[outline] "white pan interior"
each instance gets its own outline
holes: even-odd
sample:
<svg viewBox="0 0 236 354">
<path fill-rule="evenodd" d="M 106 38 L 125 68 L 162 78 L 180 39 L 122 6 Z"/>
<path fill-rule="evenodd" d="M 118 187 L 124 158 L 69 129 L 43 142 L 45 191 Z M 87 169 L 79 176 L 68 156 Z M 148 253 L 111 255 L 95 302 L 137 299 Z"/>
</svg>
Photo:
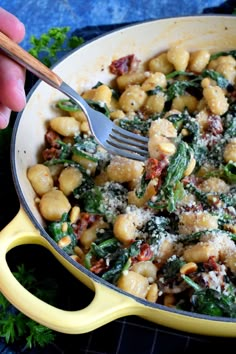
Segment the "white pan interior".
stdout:
<svg viewBox="0 0 236 354">
<path fill-rule="evenodd" d="M 143 63 L 173 45 L 180 45 L 191 51 L 199 49 L 209 49 L 213 52 L 232 49 L 236 49 L 236 21 L 234 16 L 197 16 L 158 20 L 130 26 L 110 33 L 86 44 L 73 52 L 55 66 L 54 71 L 65 81 L 80 92 L 93 86 L 99 81 L 109 83 L 114 78 L 109 72 L 109 65 L 113 60 L 129 54 L 134 54 Z M 64 96 L 42 81 L 33 88 L 28 96 L 27 106 L 22 113 L 18 115 L 14 128 L 12 141 L 11 156 L 13 178 L 20 201 L 32 220 L 41 231 L 42 220 L 35 204 L 35 194 L 27 178 L 27 168 L 38 162 L 38 157 L 43 145 L 47 122 L 52 118 L 61 114 L 54 107 L 55 102 Z"/>
</svg>

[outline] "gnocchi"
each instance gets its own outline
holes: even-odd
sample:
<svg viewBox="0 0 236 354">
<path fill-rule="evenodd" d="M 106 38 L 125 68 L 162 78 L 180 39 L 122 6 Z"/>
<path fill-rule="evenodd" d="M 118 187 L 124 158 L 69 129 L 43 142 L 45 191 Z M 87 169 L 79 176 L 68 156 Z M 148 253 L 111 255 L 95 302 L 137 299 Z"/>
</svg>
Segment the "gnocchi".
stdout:
<svg viewBox="0 0 236 354">
<path fill-rule="evenodd" d="M 46 221 L 48 231 L 59 247 L 69 254 L 74 262 L 78 262 L 102 279 L 115 285 L 122 290 L 147 301 L 181 309 L 212 315 L 196 305 L 198 293 L 197 289 L 201 289 L 201 294 L 210 294 L 217 299 L 216 307 L 227 293 L 231 302 L 236 303 L 236 243 L 236 113 L 236 58 L 235 51 L 214 53 L 209 50 L 199 48 L 194 51 L 178 46 L 172 46 L 165 51 L 158 53 L 141 67 L 137 58 L 133 55 L 114 60 L 109 67 L 113 76 L 112 83 L 98 83 L 80 94 L 98 109 L 103 110 L 114 123 L 125 129 L 148 137 L 148 158 L 142 162 L 110 154 L 98 145 L 91 132 L 85 114 L 64 99 L 63 105 L 57 104 L 62 114 L 49 121 L 45 136 L 46 144 L 40 161 L 28 169 L 27 176 L 35 193 L 35 201 L 42 216 Z M 219 306 L 217 310 L 221 316 L 231 317 L 233 313 L 225 311 Z"/>
</svg>

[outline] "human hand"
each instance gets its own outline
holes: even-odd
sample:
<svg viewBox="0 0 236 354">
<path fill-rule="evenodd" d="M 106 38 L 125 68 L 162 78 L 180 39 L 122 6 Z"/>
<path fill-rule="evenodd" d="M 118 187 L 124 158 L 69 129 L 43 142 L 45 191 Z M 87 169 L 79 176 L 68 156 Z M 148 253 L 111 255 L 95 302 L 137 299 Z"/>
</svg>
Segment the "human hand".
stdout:
<svg viewBox="0 0 236 354">
<path fill-rule="evenodd" d="M 25 75 L 25 71 L 23 68 L 0 52 L 0 129 L 4 128 L 8 125 L 11 111 L 20 111 L 24 108 L 26 100 L 25 95 L 24 87 Z M 20 42 L 24 38 L 25 32 L 25 27 L 16 17 L 0 7 L 0 31 L 16 42 Z"/>
</svg>

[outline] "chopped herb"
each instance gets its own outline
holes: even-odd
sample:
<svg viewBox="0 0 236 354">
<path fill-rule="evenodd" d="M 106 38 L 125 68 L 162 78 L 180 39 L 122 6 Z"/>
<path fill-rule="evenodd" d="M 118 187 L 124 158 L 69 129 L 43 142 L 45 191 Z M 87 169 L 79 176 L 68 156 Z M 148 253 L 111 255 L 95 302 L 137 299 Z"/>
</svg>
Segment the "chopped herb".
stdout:
<svg viewBox="0 0 236 354">
<path fill-rule="evenodd" d="M 37 347 L 42 348 L 51 343 L 53 343 L 56 337 L 56 333 L 44 326 L 35 322 L 13 307 L 4 296 L 0 292 L 0 306 L 1 310 L 0 329 L 0 336 L 5 340 L 7 344 L 18 343 L 20 347 L 23 343 L 22 353 L 26 348 L 29 349 Z M 45 301 L 52 304 L 55 300 L 56 290 L 56 284 L 54 280 L 49 278 L 46 280 L 51 282 L 50 287 L 51 291 L 48 291 L 48 287 L 44 285 L 47 283 L 36 279 L 34 269 L 26 269 L 23 264 L 18 266 L 16 271 L 13 274 L 22 285 L 27 289 L 38 297 Z"/>
<path fill-rule="evenodd" d="M 30 42 L 32 46 L 29 50 L 30 54 L 37 58 L 49 67 L 58 60 L 58 56 L 64 52 L 75 48 L 84 43 L 83 38 L 75 36 L 69 37 L 68 34 L 70 27 L 55 27 L 48 30 L 50 31 L 41 35 L 40 38 L 36 38 L 33 34 L 30 39 Z"/>
</svg>

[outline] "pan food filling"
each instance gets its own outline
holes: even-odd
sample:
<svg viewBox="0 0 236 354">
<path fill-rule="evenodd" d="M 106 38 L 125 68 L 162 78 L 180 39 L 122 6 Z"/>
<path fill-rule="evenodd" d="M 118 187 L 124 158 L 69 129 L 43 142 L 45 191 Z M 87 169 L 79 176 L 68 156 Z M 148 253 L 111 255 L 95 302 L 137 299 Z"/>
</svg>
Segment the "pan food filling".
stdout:
<svg viewBox="0 0 236 354">
<path fill-rule="evenodd" d="M 101 82 L 81 94 L 93 108 L 102 112 L 122 128 L 149 137 L 148 148 L 149 156 L 145 162 L 136 161 L 110 154 L 99 145 L 91 134 L 87 120 L 80 108 L 68 99 L 57 101 L 55 109 L 55 117 L 49 121 L 45 137 L 46 143 L 37 164 L 28 168 L 27 175 L 37 196 L 35 200 L 42 216 L 46 221 L 48 233 L 65 252 L 96 275 L 133 295 L 151 302 L 178 309 L 213 316 L 236 317 L 236 83 L 236 50 L 213 53 L 207 50 L 188 51 L 181 47 L 172 47 L 152 58 L 144 66 L 134 54 L 114 60 L 108 68 L 115 78 L 113 87 Z"/>
</svg>

